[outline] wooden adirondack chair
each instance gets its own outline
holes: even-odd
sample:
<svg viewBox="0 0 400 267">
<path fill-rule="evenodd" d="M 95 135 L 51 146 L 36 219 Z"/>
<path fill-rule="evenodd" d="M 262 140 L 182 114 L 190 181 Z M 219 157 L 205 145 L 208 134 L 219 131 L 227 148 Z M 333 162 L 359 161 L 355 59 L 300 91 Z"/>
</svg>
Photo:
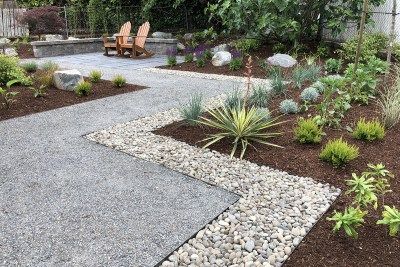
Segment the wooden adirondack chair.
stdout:
<svg viewBox="0 0 400 267">
<path fill-rule="evenodd" d="M 133 38 L 133 42 L 131 43 L 127 43 L 121 44 L 121 48 L 122 52 L 129 51 L 129 54 L 130 52 L 132 58 L 146 58 L 150 57 L 154 55 L 155 54 L 145 49 L 145 44 L 150 28 L 150 22 L 146 22 L 140 26 L 138 30 L 137 35 L 132 37 Z"/>
<path fill-rule="evenodd" d="M 114 42 L 109 42 L 107 37 L 103 37 L 103 41 L 105 50 L 105 55 L 108 56 L 109 56 L 108 51 L 109 49 L 113 50 L 117 50 L 118 55 L 121 51 L 121 50 L 120 46 L 128 42 L 128 38 L 130 34 L 131 28 L 131 21 L 130 23 L 129 21 L 122 25 L 122 26 L 118 35 L 116 35 L 116 41 Z"/>
</svg>

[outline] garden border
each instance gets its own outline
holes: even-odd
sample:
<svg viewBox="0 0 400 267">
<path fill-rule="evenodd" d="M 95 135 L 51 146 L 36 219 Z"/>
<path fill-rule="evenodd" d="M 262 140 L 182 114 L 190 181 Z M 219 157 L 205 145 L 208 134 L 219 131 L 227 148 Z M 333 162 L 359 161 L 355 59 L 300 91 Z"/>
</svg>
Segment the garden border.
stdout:
<svg viewBox="0 0 400 267">
<path fill-rule="evenodd" d="M 182 120 L 178 108 L 170 110 L 122 124 L 118 124 L 108 129 L 85 135 L 87 139 L 126 153 L 139 158 L 159 164 L 211 184 L 224 188 L 241 196 L 240 200 L 198 232 L 196 236 L 185 243 L 169 256 L 168 261 L 163 262 L 161 266 L 175 266 L 179 263 L 190 264 L 205 264 L 205 258 L 211 264 L 228 264 L 250 263 L 280 266 L 300 243 L 306 234 L 328 209 L 341 191 L 327 184 L 318 183 L 310 178 L 300 177 L 249 162 L 245 160 L 236 159 L 212 150 L 195 147 L 168 137 L 156 135 L 152 131 L 176 121 Z M 208 108 L 219 106 L 224 96 L 213 99 L 207 104 Z"/>
</svg>

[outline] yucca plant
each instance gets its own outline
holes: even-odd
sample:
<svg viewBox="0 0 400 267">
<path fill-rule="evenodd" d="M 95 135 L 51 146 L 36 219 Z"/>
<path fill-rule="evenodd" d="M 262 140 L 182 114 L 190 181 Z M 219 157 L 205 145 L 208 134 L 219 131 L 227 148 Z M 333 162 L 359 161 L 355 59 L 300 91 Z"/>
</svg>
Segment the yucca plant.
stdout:
<svg viewBox="0 0 400 267">
<path fill-rule="evenodd" d="M 390 226 L 389 227 L 389 235 L 391 236 L 395 236 L 397 235 L 400 228 L 400 212 L 394 207 L 392 208 L 388 206 L 384 206 L 385 210 L 382 213 L 382 220 L 377 221 L 377 224 L 386 225 Z"/>
<path fill-rule="evenodd" d="M 204 147 L 205 148 L 224 139 L 233 139 L 233 147 L 230 156 L 233 157 L 239 145 L 241 148 L 240 159 L 242 159 L 249 144 L 250 145 L 254 142 L 276 147 L 283 147 L 266 141 L 269 139 L 281 135 L 281 133 L 273 132 L 267 132 L 267 130 L 285 122 L 277 122 L 278 118 L 267 120 L 262 116 L 260 112 L 257 112 L 257 108 L 246 108 L 245 106 L 233 108 L 229 108 L 224 106 L 213 110 L 209 110 L 208 113 L 212 118 L 201 117 L 200 123 L 220 131 L 216 134 L 212 134 L 207 138 L 202 141 L 209 141 Z"/>
<path fill-rule="evenodd" d="M 333 216 L 329 218 L 327 218 L 327 220 L 336 222 L 335 227 L 334 225 L 333 231 L 336 232 L 343 228 L 346 234 L 351 237 L 356 238 L 358 237 L 357 228 L 364 223 L 364 217 L 367 213 L 366 211 L 362 211 L 358 208 L 348 207 L 350 208 L 346 208 L 344 212 L 337 212 L 335 211 Z"/>
</svg>

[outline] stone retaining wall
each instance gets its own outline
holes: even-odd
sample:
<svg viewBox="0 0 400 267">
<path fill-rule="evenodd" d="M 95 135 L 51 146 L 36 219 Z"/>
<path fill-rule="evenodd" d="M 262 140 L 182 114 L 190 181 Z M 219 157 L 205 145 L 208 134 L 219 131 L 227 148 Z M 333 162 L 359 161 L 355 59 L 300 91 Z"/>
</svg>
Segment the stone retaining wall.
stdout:
<svg viewBox="0 0 400 267">
<path fill-rule="evenodd" d="M 64 55 L 69 55 L 87 53 L 91 53 L 100 52 L 104 51 L 102 38 L 85 38 L 87 39 L 68 40 L 46 41 L 40 41 L 32 42 L 33 49 L 35 57 L 48 57 Z M 170 39 L 148 38 L 146 42 L 145 48 L 157 54 L 166 54 L 167 50 L 177 51 L 177 39 Z"/>
</svg>

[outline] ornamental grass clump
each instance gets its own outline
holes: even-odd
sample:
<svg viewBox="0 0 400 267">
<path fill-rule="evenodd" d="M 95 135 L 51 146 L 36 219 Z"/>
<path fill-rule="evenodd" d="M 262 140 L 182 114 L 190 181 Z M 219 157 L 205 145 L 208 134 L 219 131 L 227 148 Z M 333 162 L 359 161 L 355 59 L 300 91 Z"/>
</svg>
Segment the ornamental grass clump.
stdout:
<svg viewBox="0 0 400 267">
<path fill-rule="evenodd" d="M 211 135 L 202 141 L 208 141 L 204 147 L 205 148 L 224 139 L 228 139 L 232 141 L 233 147 L 230 156 L 234 157 L 239 145 L 241 148 L 240 158 L 242 159 L 249 145 L 253 146 L 252 143 L 260 143 L 276 147 L 281 147 L 281 146 L 268 142 L 269 139 L 281 135 L 281 133 L 275 132 L 269 132 L 270 129 L 284 122 L 276 122 L 277 118 L 266 120 L 263 115 L 259 112 L 257 108 L 245 108 L 247 107 L 235 108 L 222 107 L 218 109 L 207 111 L 211 118 L 201 117 L 200 123 L 207 126 L 218 130 L 219 132 Z"/>
<path fill-rule="evenodd" d="M 400 121 L 400 75 L 398 73 L 395 81 L 394 86 L 387 88 L 382 92 L 378 101 L 378 105 L 380 108 L 381 118 L 384 125 L 386 129 L 392 128 L 394 126 Z M 398 68 L 397 73 L 400 71 Z"/>
<path fill-rule="evenodd" d="M 281 102 L 279 106 L 280 112 L 286 115 L 290 114 L 294 114 L 298 112 L 299 110 L 298 104 L 293 100 L 291 99 L 286 99 Z"/>
<path fill-rule="evenodd" d="M 170 67 L 172 67 L 176 65 L 177 64 L 176 51 L 171 49 L 167 49 L 166 53 L 167 57 L 167 65 Z"/>
<path fill-rule="evenodd" d="M 319 156 L 322 160 L 330 163 L 336 167 L 339 167 L 355 159 L 359 156 L 359 148 L 354 145 L 350 145 L 345 141 L 341 138 L 338 139 L 330 140 L 325 146 L 322 150 Z"/>
<path fill-rule="evenodd" d="M 249 98 L 248 104 L 251 106 L 257 107 L 260 108 L 266 108 L 268 105 L 268 103 L 271 98 L 271 91 L 266 88 L 265 86 L 259 85 L 257 86 L 255 86 Z"/>
<path fill-rule="evenodd" d="M 370 141 L 370 142 L 376 140 L 383 139 L 385 135 L 385 129 L 379 120 L 375 119 L 371 121 L 366 121 L 365 118 L 361 118 L 357 123 L 356 127 L 353 132 L 353 137 L 357 139 L 363 140 Z"/>
<path fill-rule="evenodd" d="M 50 61 L 46 61 L 48 62 L 43 63 L 41 67 L 41 69 L 45 71 L 54 72 L 58 70 L 59 69 L 59 65 L 57 63 Z"/>
<path fill-rule="evenodd" d="M 198 94 L 194 94 L 191 98 L 188 104 L 185 105 L 181 107 L 180 111 L 181 115 L 184 119 L 189 125 L 197 125 L 201 114 L 204 112 L 202 103 L 203 99 L 202 95 Z"/>
<path fill-rule="evenodd" d="M 121 88 L 126 84 L 126 80 L 125 77 L 124 77 L 121 75 L 116 75 L 113 79 L 112 81 L 115 86 L 119 88 Z"/>
<path fill-rule="evenodd" d="M 21 64 L 21 66 L 26 72 L 31 73 L 36 72 L 38 68 L 38 64 L 36 62 L 32 61 L 30 62 L 28 62 Z"/>
<path fill-rule="evenodd" d="M 311 103 L 316 102 L 320 95 L 317 89 L 313 87 L 308 87 L 303 90 L 300 96 L 303 101 L 306 102 Z"/>
<path fill-rule="evenodd" d="M 89 80 L 93 83 L 97 83 L 101 80 L 102 74 L 102 72 L 97 70 L 94 70 L 89 73 Z"/>
<path fill-rule="evenodd" d="M 237 88 L 236 87 L 233 91 L 228 94 L 226 99 L 224 103 L 224 106 L 228 108 L 241 108 L 243 105 L 243 95 L 241 91 Z"/>
<path fill-rule="evenodd" d="M 320 143 L 322 139 L 322 137 L 324 133 L 321 126 L 317 125 L 315 121 L 313 119 L 309 119 L 299 118 L 297 122 L 297 127 L 295 127 L 294 132 L 295 138 L 299 143 L 303 144 L 307 143 L 311 144 L 316 143 Z"/>
<path fill-rule="evenodd" d="M 75 91 L 76 95 L 78 95 L 80 97 L 84 96 L 88 96 L 92 91 L 92 85 L 88 82 L 85 81 L 81 82 L 76 86 Z"/>
</svg>

